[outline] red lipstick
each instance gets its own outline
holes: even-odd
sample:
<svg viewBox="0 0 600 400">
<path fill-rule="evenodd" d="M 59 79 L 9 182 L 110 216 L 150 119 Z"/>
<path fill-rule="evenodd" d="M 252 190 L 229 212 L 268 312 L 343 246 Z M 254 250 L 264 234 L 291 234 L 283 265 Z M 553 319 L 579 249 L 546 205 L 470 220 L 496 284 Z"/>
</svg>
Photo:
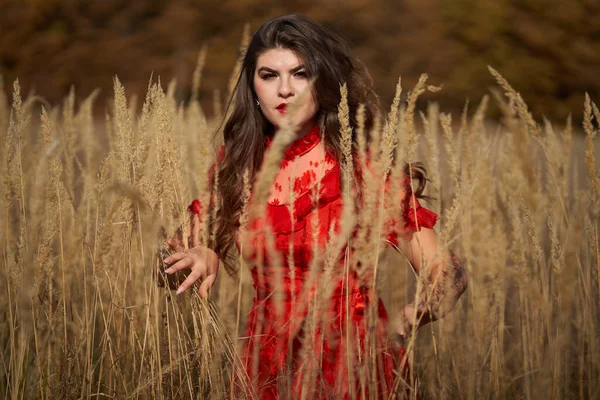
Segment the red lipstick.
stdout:
<svg viewBox="0 0 600 400">
<path fill-rule="evenodd" d="M 281 114 L 285 114 L 287 111 L 287 103 L 281 103 L 276 107 L 277 111 L 281 113 Z"/>
</svg>

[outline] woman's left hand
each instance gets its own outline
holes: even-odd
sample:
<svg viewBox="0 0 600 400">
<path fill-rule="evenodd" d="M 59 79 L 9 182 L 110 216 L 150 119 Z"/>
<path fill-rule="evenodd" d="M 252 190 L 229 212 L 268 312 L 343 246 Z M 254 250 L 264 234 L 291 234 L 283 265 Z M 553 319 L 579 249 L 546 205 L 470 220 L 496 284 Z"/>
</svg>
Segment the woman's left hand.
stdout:
<svg viewBox="0 0 600 400">
<path fill-rule="evenodd" d="M 199 289 L 200 296 L 207 299 L 209 290 L 213 285 L 216 280 L 219 266 L 219 259 L 216 253 L 211 249 L 200 245 L 186 250 L 182 250 L 176 253 L 172 254 L 164 260 L 164 264 L 172 264 L 164 271 L 168 274 L 172 274 L 178 271 L 186 270 L 190 270 L 189 274 L 177 290 L 177 294 L 184 293 L 193 283 L 202 278 L 202 282 Z"/>
</svg>

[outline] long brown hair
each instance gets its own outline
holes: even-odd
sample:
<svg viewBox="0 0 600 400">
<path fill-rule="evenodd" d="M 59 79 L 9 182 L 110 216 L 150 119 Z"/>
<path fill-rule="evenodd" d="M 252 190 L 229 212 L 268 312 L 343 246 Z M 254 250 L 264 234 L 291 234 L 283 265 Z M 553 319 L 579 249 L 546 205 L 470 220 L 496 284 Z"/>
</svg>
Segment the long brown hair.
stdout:
<svg viewBox="0 0 600 400">
<path fill-rule="evenodd" d="M 324 145 L 338 160 L 342 159 L 340 124 L 338 117 L 338 105 L 341 101 L 340 86 L 346 82 L 348 90 L 348 103 L 350 111 L 350 122 L 354 133 L 356 125 L 356 110 L 361 103 L 365 106 L 366 128 L 370 130 L 378 110 L 378 100 L 372 89 L 372 80 L 364 65 L 352 55 L 349 46 L 341 37 L 306 17 L 299 15 L 287 15 L 266 21 L 252 37 L 243 60 L 240 75 L 228 107 L 233 109 L 223 128 L 224 150 L 216 171 L 219 177 L 218 195 L 221 205 L 215 219 L 211 224 L 216 230 L 215 239 L 211 246 L 225 264 L 226 270 L 231 274 L 236 273 L 232 262 L 228 257 L 228 253 L 233 244 L 243 204 L 243 175 L 248 170 L 252 183 L 263 161 L 266 135 L 274 129 L 256 105 L 253 81 L 258 57 L 267 50 L 275 48 L 289 49 L 302 59 L 309 76 L 313 81 L 313 96 L 319 106 L 317 118 L 324 137 Z"/>
</svg>

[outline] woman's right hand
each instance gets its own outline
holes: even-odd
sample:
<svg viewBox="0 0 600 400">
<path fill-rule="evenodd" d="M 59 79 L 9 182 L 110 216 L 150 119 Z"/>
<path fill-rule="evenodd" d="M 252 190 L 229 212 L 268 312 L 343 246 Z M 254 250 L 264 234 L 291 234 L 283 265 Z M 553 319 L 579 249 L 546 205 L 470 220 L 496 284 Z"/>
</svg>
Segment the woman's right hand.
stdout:
<svg viewBox="0 0 600 400">
<path fill-rule="evenodd" d="M 202 279 L 199 291 L 201 297 L 207 299 L 209 290 L 213 285 L 217 277 L 219 265 L 219 259 L 216 253 L 212 249 L 199 245 L 188 249 L 183 249 L 179 248 L 177 252 L 172 254 L 163 260 L 169 267 L 164 272 L 168 274 L 172 274 L 178 271 L 189 270 L 189 274 L 177 290 L 177 294 L 183 293 L 198 280 Z"/>
</svg>

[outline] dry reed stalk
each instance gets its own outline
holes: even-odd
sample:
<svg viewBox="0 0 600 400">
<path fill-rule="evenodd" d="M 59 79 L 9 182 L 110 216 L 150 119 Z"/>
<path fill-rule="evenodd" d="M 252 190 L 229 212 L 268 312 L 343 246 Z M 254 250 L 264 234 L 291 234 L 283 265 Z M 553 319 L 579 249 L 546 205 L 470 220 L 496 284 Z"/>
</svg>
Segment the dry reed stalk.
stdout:
<svg viewBox="0 0 600 400">
<path fill-rule="evenodd" d="M 364 165 L 361 165 L 362 177 L 364 183 L 361 189 L 361 205 L 362 209 L 357 218 L 356 235 L 351 249 L 352 255 L 350 264 L 354 269 L 358 276 L 359 282 L 368 286 L 368 282 L 371 280 L 374 267 L 371 250 L 376 249 L 372 246 L 377 246 L 380 240 L 379 217 L 378 219 L 377 206 L 382 202 L 382 197 L 381 188 L 385 186 L 385 177 L 382 176 L 380 155 L 381 155 L 379 148 L 382 132 L 382 127 L 379 118 L 376 118 L 372 129 L 367 135 L 371 139 L 369 144 L 373 147 L 371 152 L 365 152 L 366 159 Z M 359 158 L 361 155 L 362 150 L 359 148 Z"/>
<path fill-rule="evenodd" d="M 133 157 L 137 160 L 134 165 L 139 165 L 138 161 L 145 160 L 144 172 L 139 181 L 138 186 L 141 192 L 144 193 L 151 209 L 155 215 L 159 215 L 161 208 L 160 199 L 164 191 L 164 176 L 161 171 L 163 159 L 159 153 L 160 149 L 158 116 L 162 94 L 162 90 L 159 77 L 158 83 L 150 84 L 145 102 L 142 107 L 142 114 L 139 119 L 138 128 L 142 136 L 142 131 L 146 132 L 146 147 L 141 144 L 138 150 L 141 154 L 137 154 Z"/>
<path fill-rule="evenodd" d="M 238 287 L 237 288 L 237 296 L 236 313 L 235 328 L 236 348 L 238 353 L 241 351 L 239 339 L 240 333 L 240 327 L 242 308 L 242 302 L 243 288 L 242 283 L 244 279 L 244 274 L 247 267 L 243 256 L 244 252 L 243 245 L 246 242 L 245 237 L 247 231 L 248 217 L 248 208 L 251 195 L 251 189 L 250 174 L 248 170 L 245 170 L 243 177 L 243 181 L 244 185 L 242 197 L 242 210 L 239 221 L 240 230 L 239 234 L 241 246 L 240 246 Z M 234 379 L 231 379 L 230 386 L 230 398 L 233 398 L 234 394 Z M 242 381 L 247 381 L 247 379 L 242 379 Z"/>
<path fill-rule="evenodd" d="M 486 130 L 485 121 L 487 109 L 488 109 L 489 98 L 486 94 L 482 99 L 473 116 L 468 128 L 469 134 L 462 138 L 461 154 L 464 158 L 464 166 L 462 169 L 467 176 L 463 179 L 467 181 L 474 175 L 474 167 L 473 152 L 476 147 L 481 144 L 482 139 L 488 137 Z"/>
<path fill-rule="evenodd" d="M 220 120 L 224 119 L 223 115 L 222 106 L 221 94 L 219 89 L 217 89 L 213 91 L 212 108 L 213 106 L 213 115 L 216 120 Z"/>
<path fill-rule="evenodd" d="M 566 122 L 566 126 L 561 131 L 561 138 L 563 153 L 560 162 L 561 176 L 563 177 L 561 182 L 562 196 L 560 196 L 564 199 L 570 199 L 569 177 L 568 172 L 570 168 L 570 161 L 573 137 L 573 130 L 572 117 L 570 113 Z"/>
<path fill-rule="evenodd" d="M 486 122 L 486 114 L 488 109 L 489 103 L 489 96 L 485 95 L 482 99 L 473 116 L 470 124 L 471 134 L 476 138 L 484 138 L 487 132 L 485 124 Z M 467 151 L 471 150 L 478 143 L 474 141 L 469 143 L 465 143 L 465 147 Z"/>
<path fill-rule="evenodd" d="M 99 94 L 99 90 L 94 90 L 82 103 L 76 117 L 76 125 L 81 133 L 78 145 L 82 150 L 84 154 L 82 162 L 78 162 L 79 172 L 83 176 L 82 193 L 80 205 L 85 203 L 85 207 L 78 207 L 83 212 L 85 212 L 85 216 L 80 216 L 81 220 L 85 221 L 85 224 L 88 229 L 86 235 L 90 235 L 90 229 L 91 225 L 90 220 L 92 212 L 91 198 L 93 183 L 93 166 L 97 165 L 98 155 L 100 149 L 96 139 L 96 133 L 93 109 L 95 101 Z"/>
<path fill-rule="evenodd" d="M 423 132 L 426 140 L 426 146 L 425 157 L 431 182 L 428 191 L 432 197 L 439 197 L 441 194 L 441 185 L 440 154 L 438 145 L 439 123 L 439 106 L 435 103 L 429 103 L 427 110 L 427 116 L 421 113 L 420 114 L 424 128 Z M 432 210 L 439 213 L 439 208 Z M 434 184 L 432 189 L 431 183 Z"/>
<path fill-rule="evenodd" d="M 545 120 L 545 138 L 540 138 L 534 137 L 534 139 L 539 145 L 545 156 L 546 160 L 547 179 L 551 182 L 555 190 L 548 190 L 548 203 L 551 204 L 557 202 L 561 205 L 563 213 L 563 217 L 568 223 L 568 213 L 566 207 L 567 198 L 561 197 L 566 193 L 565 189 L 567 181 L 565 174 L 568 167 L 563 161 L 564 158 L 562 154 L 565 151 L 561 149 L 558 136 L 551 125 L 549 121 Z"/>
<path fill-rule="evenodd" d="M 4 86 L 4 80 L 2 75 L 0 72 L 0 132 L 3 132 L 0 136 L 0 148 L 4 148 L 5 132 L 8 126 L 9 122 L 9 117 L 10 113 L 6 96 L 6 92 Z"/>
<path fill-rule="evenodd" d="M 597 123 L 600 123 L 600 111 L 597 106 L 594 102 L 591 102 L 592 111 Z M 589 98 L 589 95 L 588 96 Z"/>
<path fill-rule="evenodd" d="M 316 290 L 312 293 L 313 289 L 318 288 L 317 281 L 322 278 L 323 262 L 323 253 L 320 248 L 319 237 L 319 215 L 318 213 L 311 219 L 312 245 L 312 257 L 309 267 L 309 273 L 300 296 L 307 302 L 305 309 L 300 310 L 300 315 L 307 313 L 302 323 L 303 335 L 300 339 L 301 345 L 299 358 L 301 363 L 298 373 L 302 378 L 301 394 L 300 399 L 304 400 L 315 395 L 314 389 L 318 387 L 321 371 L 320 366 L 323 353 L 323 315 L 319 312 L 320 308 L 321 294 Z M 311 197 L 313 204 L 318 204 L 320 191 L 320 181 L 312 189 Z M 316 333 L 320 330 L 321 334 Z"/>
<path fill-rule="evenodd" d="M 57 214 L 58 202 L 56 190 L 45 190 L 45 198 L 44 203 L 46 208 L 42 225 L 42 233 L 40 236 L 35 263 L 37 267 L 33 284 L 32 294 L 37 294 L 40 287 L 44 288 L 43 281 L 48 278 L 51 266 L 50 260 L 53 255 L 53 244 L 55 235 L 57 232 Z M 45 151 L 50 151 L 50 146 L 55 135 L 53 133 L 54 129 L 51 117 L 47 112 L 45 108 L 42 108 L 40 133 L 47 147 Z M 53 156 L 48 164 L 46 180 L 50 188 L 55 187 L 57 181 L 59 181 L 62 173 L 62 167 L 60 160 L 57 156 Z"/>
<path fill-rule="evenodd" d="M 211 165 L 214 165 L 215 157 L 212 150 L 212 140 L 209 133 L 209 126 L 200 105 L 197 101 L 193 101 L 190 105 L 188 110 L 186 131 L 193 132 L 192 138 L 189 142 L 187 154 L 188 173 L 192 174 L 196 188 L 192 191 L 199 193 L 196 197 L 204 207 L 210 204 L 211 190 L 209 178 Z M 202 218 L 198 227 L 203 233 L 205 230 L 206 218 Z M 196 243 L 207 243 L 200 241 L 199 235 Z M 209 235 L 205 235 L 207 239 Z"/>
<path fill-rule="evenodd" d="M 368 143 L 367 158 L 367 162 L 374 162 L 378 164 L 378 170 L 381 163 L 381 149 L 382 135 L 383 133 L 382 128 L 382 124 L 381 115 L 378 114 L 374 116 L 373 126 L 371 130 L 367 133 Z"/>
<path fill-rule="evenodd" d="M 406 110 L 404 114 L 405 124 L 405 129 L 404 133 L 407 139 L 405 143 L 406 149 L 406 157 L 404 158 L 406 162 L 411 163 L 414 159 L 417 148 L 417 132 L 414 126 L 414 115 L 417 101 L 420 96 L 428 91 L 431 92 L 437 92 L 442 88 L 430 85 L 425 85 L 428 78 L 428 74 L 422 74 L 415 86 L 408 96 Z"/>
<path fill-rule="evenodd" d="M 192 87 L 192 102 L 197 102 L 198 98 L 199 90 L 201 82 L 202 74 L 205 65 L 207 54 L 208 45 L 203 44 L 197 58 L 196 67 L 193 74 Z"/>
<path fill-rule="evenodd" d="M 592 109 L 593 103 L 587 93 L 585 97 L 584 110 L 583 127 L 586 134 L 585 144 L 586 142 L 585 160 L 588 173 L 588 179 L 589 185 L 594 214 L 596 217 L 600 212 L 600 180 L 598 179 L 597 170 L 595 165 L 594 146 L 594 139 L 597 133 L 593 125 L 593 114 Z"/>
<path fill-rule="evenodd" d="M 169 155 L 168 162 L 171 169 L 171 178 L 172 186 L 170 190 L 173 192 L 172 207 L 174 218 L 178 223 L 179 226 L 184 226 L 184 237 L 188 237 L 189 233 L 187 221 L 187 213 L 186 208 L 188 199 L 191 198 L 188 185 L 184 183 L 183 174 L 184 169 L 183 167 L 184 153 L 181 142 L 183 141 L 185 124 L 183 121 L 184 118 L 183 105 L 177 105 L 175 98 L 176 82 L 172 81 L 169 85 L 166 100 L 170 113 L 173 117 L 172 122 L 172 130 L 169 131 L 172 136 L 169 141 L 169 145 L 173 147 Z"/>
<path fill-rule="evenodd" d="M 22 353 L 23 329 L 19 323 L 21 314 L 18 299 L 22 286 L 25 253 L 27 249 L 27 219 L 24 175 L 23 174 L 23 166 L 24 138 L 30 117 L 26 105 L 22 103 L 19 84 L 16 80 L 13 86 L 13 106 L 11 111 L 7 133 L 6 165 L 3 169 L 5 186 L 5 195 L 4 199 L 7 247 L 5 249 L 4 260 L 7 298 L 4 305 L 9 309 L 5 316 L 9 330 L 8 337 L 3 337 L 3 342 L 9 344 L 6 359 L 2 358 L 4 369 L 10 371 L 16 371 L 12 375 L 5 371 L 7 387 L 18 397 L 20 390 L 20 382 L 24 379 L 21 375 L 23 368 L 18 366 L 22 363 Z M 10 210 L 16 205 L 17 209 L 14 217 L 9 217 Z M 12 238 L 17 237 L 16 246 L 8 241 Z M 8 223 L 14 223 L 10 228 Z"/>
<path fill-rule="evenodd" d="M 182 138 L 181 143 L 184 148 L 182 151 L 186 158 L 186 162 L 184 163 L 185 173 L 189 175 L 195 176 L 192 192 L 196 192 L 203 193 L 209 191 L 208 184 L 208 171 L 214 160 L 214 156 L 210 156 L 213 151 L 209 131 L 208 123 L 201 106 L 198 101 L 192 101 L 185 111 L 185 125 L 182 132 L 188 132 L 192 134 L 190 138 L 186 139 Z M 202 195 L 198 197 L 201 201 L 207 195 Z"/>
<path fill-rule="evenodd" d="M 350 112 L 347 99 L 348 93 L 347 85 L 345 83 L 341 85 L 340 90 L 341 100 L 338 106 L 338 119 L 340 122 L 341 146 L 343 157 L 342 166 L 345 176 L 345 181 L 349 181 L 349 177 L 353 177 L 354 173 L 354 165 L 352 161 L 353 141 L 353 135 L 352 128 L 350 125 Z"/>
<path fill-rule="evenodd" d="M 125 94 L 125 90 L 119 79 L 115 76 L 113 81 L 114 87 L 115 108 L 113 121 L 114 129 L 115 150 L 114 155 L 115 169 L 117 182 L 124 184 L 131 184 L 131 178 L 132 150 L 134 148 L 133 141 L 133 123 Z M 119 221 L 125 223 L 128 227 L 134 219 L 132 205 L 127 199 L 123 198 L 120 202 L 119 210 L 117 212 L 117 217 Z"/>
<path fill-rule="evenodd" d="M 13 234 L 19 238 L 14 259 L 15 265 L 18 265 L 23 256 L 23 252 L 26 247 L 27 218 L 25 190 L 25 185 L 23 173 L 23 156 L 26 130 L 30 122 L 30 115 L 28 114 L 26 105 L 22 101 L 20 91 L 20 85 L 17 79 L 13 86 L 13 100 L 12 109 L 9 121 L 6 144 L 6 174 L 5 178 L 8 182 L 8 189 L 5 193 L 5 202 L 7 206 L 13 202 L 18 205 L 18 213 L 13 217 L 14 227 L 19 227 L 18 234 L 16 229 Z M 12 279 L 16 278 L 18 271 L 14 270 L 12 273 Z M 20 286 L 20 282 L 16 280 L 17 290 Z"/>
<path fill-rule="evenodd" d="M 406 117 L 404 116 L 405 110 L 400 109 L 399 123 L 397 127 L 396 132 L 398 138 L 394 158 L 396 161 L 393 165 L 390 174 L 391 185 L 389 193 L 394 195 L 388 196 L 391 201 L 390 207 L 391 211 L 395 215 L 401 215 L 402 209 L 402 205 L 398 198 L 393 198 L 397 196 L 404 199 L 407 188 L 402 186 L 406 178 L 404 168 L 405 164 L 403 162 L 407 156 L 406 133 Z"/>
<path fill-rule="evenodd" d="M 439 242 L 443 244 L 442 247 L 449 243 L 451 239 L 451 235 L 459 217 L 463 206 L 462 204 L 464 200 L 462 196 L 461 190 L 465 190 L 459 180 L 458 162 L 455 155 L 450 155 L 448 158 L 452 175 L 451 176 L 455 184 L 454 195 L 450 209 L 446 211 L 444 226 L 439 235 Z M 452 152 L 453 146 L 451 126 L 450 117 L 446 115 L 442 115 L 441 117 L 444 134 L 446 141 L 447 151 Z M 468 184 L 472 185 L 473 181 Z"/>
<path fill-rule="evenodd" d="M 273 270 L 272 278 L 273 290 L 271 296 L 275 305 L 275 314 L 276 324 L 283 327 L 284 325 L 290 321 L 284 321 L 284 305 L 286 288 L 283 287 L 283 271 L 285 267 L 282 255 L 277 249 L 275 241 L 275 235 L 267 224 L 265 228 L 266 249 L 269 260 L 269 269 Z"/>
<path fill-rule="evenodd" d="M 454 139 L 454 133 L 452 127 L 452 117 L 448 114 L 442 114 L 440 117 L 443 135 L 445 139 L 445 149 L 447 154 L 451 177 L 454 184 L 454 194 L 457 195 L 459 191 L 460 183 L 460 178 L 458 156 L 456 149 L 455 150 L 456 145 Z M 463 122 L 466 114 L 466 107 L 463 113 Z"/>
<path fill-rule="evenodd" d="M 131 166 L 132 184 L 134 189 L 138 191 L 143 200 L 134 204 L 134 220 L 138 227 L 138 237 L 143 259 L 144 257 L 144 244 L 142 230 L 142 215 L 141 204 L 148 206 L 152 209 L 155 201 L 149 200 L 154 197 L 154 189 L 151 185 L 151 181 L 149 175 L 151 172 L 149 167 L 150 161 L 150 155 L 152 147 L 152 130 L 150 125 L 155 113 L 156 107 L 157 92 L 160 90 L 157 84 L 152 84 L 152 76 L 148 82 L 147 92 L 142 107 L 141 113 L 137 119 L 137 125 L 132 137 Z"/>
<path fill-rule="evenodd" d="M 455 181 L 460 182 L 464 181 L 465 170 L 471 163 L 471 154 L 465 154 L 465 153 L 469 147 L 468 144 L 470 140 L 470 132 L 468 120 L 469 107 L 470 103 L 467 99 L 464 105 L 461 115 L 459 128 L 454 138 L 456 142 L 452 144 L 456 147 L 452 153 L 456 158 L 460 158 L 462 162 L 460 166 L 457 165 L 458 174 L 456 176 Z"/>
<path fill-rule="evenodd" d="M 399 77 L 397 85 L 396 84 L 395 94 L 387 119 L 384 125 L 382 139 L 383 143 L 382 146 L 382 153 L 380 157 L 383 161 L 383 168 L 384 176 L 387 177 L 392 166 L 393 158 L 398 141 L 397 130 L 400 116 L 399 112 L 402 89 L 401 82 L 401 77 Z M 398 159 L 397 162 L 401 162 Z"/>
<path fill-rule="evenodd" d="M 344 191 L 348 197 L 353 188 L 352 182 L 355 180 L 355 175 L 353 153 L 353 132 L 350 123 L 350 111 L 348 103 L 348 91 L 345 83 L 340 88 L 340 93 L 341 99 L 338 108 L 338 119 L 340 122 L 341 144 L 343 157 L 342 164 Z M 366 176 L 369 170 L 366 149 L 366 133 L 364 127 L 364 106 L 360 105 L 358 115 L 359 123 L 357 135 L 359 163 L 362 175 Z M 359 229 L 356 242 L 352 243 L 353 256 L 359 261 L 361 257 L 359 248 L 363 248 L 366 241 L 367 229 Z M 372 193 L 361 189 L 362 196 L 368 196 Z M 366 225 L 369 218 L 365 218 L 358 224 Z M 370 176 L 364 181 L 372 182 Z M 351 261 L 352 266 L 357 264 Z M 345 287 L 347 292 L 349 287 Z"/>
<path fill-rule="evenodd" d="M 522 197 L 519 199 L 519 203 L 522 214 L 527 227 L 527 233 L 531 242 L 533 253 L 533 258 L 534 264 L 538 269 L 543 262 L 544 254 L 538 238 L 535 222 L 532 218 L 531 212 L 527 206 L 524 199 Z"/>
<path fill-rule="evenodd" d="M 171 206 L 176 203 L 173 192 L 169 188 L 170 180 L 170 176 L 169 172 L 172 172 L 172 166 L 171 162 L 175 159 L 174 149 L 172 141 L 172 121 L 166 95 L 162 90 L 157 90 L 155 99 L 156 105 L 152 123 L 155 130 L 155 141 L 154 141 L 157 163 L 153 185 L 155 189 L 154 197 L 157 201 L 154 209 L 156 214 L 165 222 L 169 221 L 171 214 Z M 174 231 L 174 226 L 180 226 L 176 223 L 167 228 L 168 233 Z"/>
<path fill-rule="evenodd" d="M 47 281 L 52 278 L 55 236 L 57 232 L 57 210 L 58 206 L 56 192 L 51 188 L 56 186 L 55 181 L 60 180 L 62 169 L 59 156 L 50 154 L 52 140 L 56 137 L 54 124 L 56 121 L 46 111 L 42 106 L 40 133 L 47 149 L 49 160 L 45 179 L 48 187 L 43 187 L 40 193 L 44 193 L 44 210 L 40 229 L 41 233 L 38 238 L 38 242 L 34 261 L 36 266 L 34 273 L 33 285 L 30 290 L 31 302 L 31 311 L 34 316 L 32 319 L 34 324 L 33 330 L 37 355 L 41 351 L 38 330 L 39 325 L 43 326 L 42 322 L 35 324 L 36 312 L 39 316 L 42 307 L 35 307 L 35 298 L 40 299 L 40 294 L 45 293 L 48 286 Z M 43 376 L 43 363 L 50 364 L 49 360 L 44 360 L 40 357 L 36 357 L 36 363 L 39 377 Z M 44 398 L 44 390 L 40 386 L 40 394 Z"/>
<path fill-rule="evenodd" d="M 4 83 L 2 75 L 0 73 L 0 145 L 2 160 L 7 160 L 9 152 L 9 144 L 10 134 L 8 129 L 9 123 L 10 113 L 4 87 Z M 0 189 L 1 196 L 0 201 L 3 210 L 5 210 L 10 199 L 9 193 L 8 172 L 8 162 L 0 162 L 0 176 L 1 180 Z M 4 228 L 0 230 L 0 242 L 8 246 L 8 237 L 9 233 L 8 226 L 8 220 L 5 220 Z M 4 212 L 2 217 L 8 217 L 8 213 Z"/>
<path fill-rule="evenodd" d="M 546 210 L 547 223 L 551 242 L 550 253 L 550 257 L 554 280 L 553 284 L 554 296 L 558 302 L 560 299 L 560 292 L 558 289 L 560 286 L 560 276 L 565 264 L 564 251 L 559 239 L 557 229 L 553 221 L 550 211 Z"/>
<path fill-rule="evenodd" d="M 62 141 L 64 156 L 65 186 L 69 195 L 72 197 L 74 194 L 74 189 L 75 173 L 74 169 L 75 153 L 75 122 L 74 118 L 75 114 L 75 90 L 72 85 L 67 97 L 64 102 L 62 116 L 63 118 Z"/>
<path fill-rule="evenodd" d="M 290 303 L 291 310 L 295 310 L 297 306 L 297 298 L 296 293 L 297 289 L 296 282 L 296 268 L 294 247 L 295 245 L 295 228 L 296 218 L 294 218 L 295 214 L 296 193 L 293 189 L 294 180 L 297 175 L 296 172 L 296 163 L 292 165 L 293 170 L 288 181 L 288 185 L 289 200 L 286 207 L 291 217 L 291 231 L 289 241 L 287 263 L 287 269 L 289 270 L 290 278 L 290 284 L 289 293 L 291 294 Z M 286 362 L 288 366 L 294 365 L 292 357 L 293 353 L 293 336 L 290 334 L 287 345 L 287 357 Z M 286 387 L 284 388 L 290 395 L 293 391 L 292 384 L 293 384 L 292 380 L 288 378 Z M 291 374 L 291 368 L 285 373 Z M 291 328 L 292 332 L 295 328 Z"/>
<path fill-rule="evenodd" d="M 250 24 L 245 24 L 243 29 L 242 38 L 239 46 L 237 59 L 229 80 L 228 89 L 228 98 L 233 98 L 235 88 L 238 81 L 242 66 L 242 63 L 246 53 L 251 38 L 250 33 Z"/>
<path fill-rule="evenodd" d="M 357 122 L 356 141 L 356 153 L 355 158 L 358 157 L 358 162 L 360 166 L 367 166 L 367 137 L 368 133 L 365 127 L 365 106 L 361 104 L 357 110 L 357 114 L 356 118 Z M 345 182 L 349 185 L 354 181 L 354 177 L 348 175 L 345 179 L 349 182 Z M 348 194 L 352 187 L 350 186 L 346 186 L 346 191 Z M 347 159 L 345 162 L 349 162 Z M 359 188 L 355 189 L 358 190 Z"/>
<path fill-rule="evenodd" d="M 533 188 L 537 184 L 533 175 L 530 163 L 530 151 L 529 142 L 532 137 L 541 137 L 541 130 L 527 109 L 527 106 L 521 97 L 508 83 L 501 75 L 489 67 L 491 73 L 503 89 L 505 89 L 505 95 L 509 100 L 508 104 L 504 102 L 499 93 L 493 92 L 504 116 L 504 122 L 513 140 L 514 144 L 513 151 L 517 153 L 515 159 L 521 166 L 521 173 L 526 177 L 528 186 Z"/>
<path fill-rule="evenodd" d="M 533 118 L 520 94 L 503 78 L 501 74 L 488 65 L 488 69 L 490 73 L 496 80 L 499 86 L 505 90 L 505 94 L 513 103 L 514 110 L 517 112 L 522 121 L 526 123 L 529 133 L 533 136 L 541 136 L 541 131 L 538 125 Z"/>
<path fill-rule="evenodd" d="M 218 173 L 215 173 L 213 181 L 211 201 L 214 199 L 214 203 L 211 208 L 211 220 L 215 221 L 222 205 L 222 200 L 219 194 L 220 177 Z M 202 243 L 214 243 L 216 233 L 216 229 L 211 230 L 207 229 L 204 229 L 205 232 L 202 239 Z"/>
</svg>

